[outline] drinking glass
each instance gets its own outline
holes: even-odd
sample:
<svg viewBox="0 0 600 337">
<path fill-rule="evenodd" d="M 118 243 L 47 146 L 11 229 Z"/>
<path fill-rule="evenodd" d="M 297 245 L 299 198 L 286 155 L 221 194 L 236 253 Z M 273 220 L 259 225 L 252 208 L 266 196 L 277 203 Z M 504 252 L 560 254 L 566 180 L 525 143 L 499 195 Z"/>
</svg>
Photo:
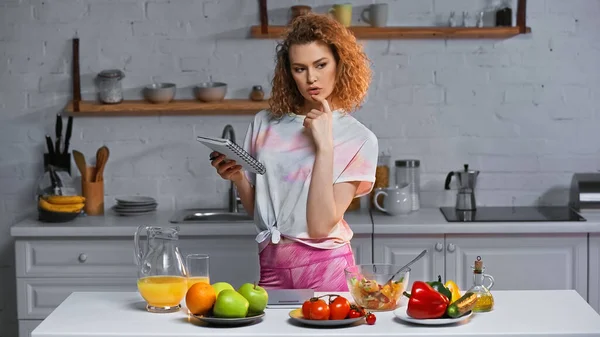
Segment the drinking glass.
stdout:
<svg viewBox="0 0 600 337">
<path fill-rule="evenodd" d="M 209 271 L 209 255 L 205 254 L 188 254 L 186 257 L 186 265 L 188 273 L 188 279 L 187 283 L 188 289 L 193 285 L 197 283 L 202 282 L 210 284 Z"/>
</svg>

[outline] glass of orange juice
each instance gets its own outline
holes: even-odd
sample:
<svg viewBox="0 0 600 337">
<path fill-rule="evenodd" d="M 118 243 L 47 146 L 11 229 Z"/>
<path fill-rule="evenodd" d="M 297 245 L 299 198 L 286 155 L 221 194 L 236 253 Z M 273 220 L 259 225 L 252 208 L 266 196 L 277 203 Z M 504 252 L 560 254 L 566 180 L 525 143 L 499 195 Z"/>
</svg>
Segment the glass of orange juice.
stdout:
<svg viewBox="0 0 600 337">
<path fill-rule="evenodd" d="M 201 282 L 205 283 L 210 284 L 209 271 L 209 256 L 205 254 L 188 254 L 186 257 L 186 265 L 188 273 L 187 285 L 188 289 L 194 284 Z"/>
</svg>

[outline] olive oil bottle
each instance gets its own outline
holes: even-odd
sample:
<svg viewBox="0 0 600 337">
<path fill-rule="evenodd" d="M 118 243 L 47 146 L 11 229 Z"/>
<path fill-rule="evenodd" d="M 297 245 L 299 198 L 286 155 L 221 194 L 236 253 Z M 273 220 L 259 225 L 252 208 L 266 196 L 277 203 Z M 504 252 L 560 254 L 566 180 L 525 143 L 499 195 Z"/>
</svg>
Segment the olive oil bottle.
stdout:
<svg viewBox="0 0 600 337">
<path fill-rule="evenodd" d="M 475 312 L 487 312 L 493 310 L 494 304 L 494 300 L 493 296 L 490 291 L 494 284 L 494 278 L 490 275 L 484 274 L 485 268 L 481 259 L 481 256 L 477 256 L 477 258 L 472 267 L 473 269 L 473 286 L 467 291 L 477 294 L 477 302 L 472 310 Z M 489 284 L 487 285 L 484 284 L 486 279 L 488 280 Z"/>
</svg>

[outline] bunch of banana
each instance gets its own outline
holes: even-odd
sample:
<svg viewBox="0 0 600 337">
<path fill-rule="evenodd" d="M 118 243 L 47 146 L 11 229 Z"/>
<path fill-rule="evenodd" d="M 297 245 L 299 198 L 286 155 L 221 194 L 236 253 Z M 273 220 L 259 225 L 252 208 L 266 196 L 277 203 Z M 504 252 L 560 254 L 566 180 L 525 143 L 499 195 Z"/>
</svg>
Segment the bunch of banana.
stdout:
<svg viewBox="0 0 600 337">
<path fill-rule="evenodd" d="M 52 195 L 50 196 L 46 196 L 39 198 L 38 205 L 41 208 L 47 211 L 53 212 L 72 213 L 77 213 L 81 211 L 84 207 L 85 203 L 85 198 L 81 196 L 62 196 Z"/>
</svg>

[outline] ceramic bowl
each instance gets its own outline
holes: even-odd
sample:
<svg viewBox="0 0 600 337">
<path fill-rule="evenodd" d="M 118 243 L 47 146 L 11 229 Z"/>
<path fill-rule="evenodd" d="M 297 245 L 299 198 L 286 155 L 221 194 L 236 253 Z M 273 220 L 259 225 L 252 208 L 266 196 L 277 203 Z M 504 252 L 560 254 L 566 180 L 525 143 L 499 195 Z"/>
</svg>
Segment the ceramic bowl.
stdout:
<svg viewBox="0 0 600 337">
<path fill-rule="evenodd" d="M 175 96 L 176 90 L 176 85 L 172 83 L 154 83 L 149 85 L 144 88 L 144 95 L 147 100 L 153 103 L 167 103 L 173 100 Z"/>
<path fill-rule="evenodd" d="M 221 101 L 224 99 L 227 92 L 227 84 L 220 82 L 205 82 L 197 85 L 194 89 L 194 93 L 196 98 L 201 101 L 206 102 L 216 102 Z"/>
<path fill-rule="evenodd" d="M 392 276 L 396 272 L 402 267 L 401 265 L 383 264 L 365 264 L 352 266 L 345 269 L 346 280 L 348 285 L 349 291 L 356 304 L 361 306 L 368 310 L 377 311 L 390 311 L 400 307 L 403 292 L 406 290 L 409 281 L 410 269 L 396 275 L 391 282 L 386 283 Z"/>
</svg>

